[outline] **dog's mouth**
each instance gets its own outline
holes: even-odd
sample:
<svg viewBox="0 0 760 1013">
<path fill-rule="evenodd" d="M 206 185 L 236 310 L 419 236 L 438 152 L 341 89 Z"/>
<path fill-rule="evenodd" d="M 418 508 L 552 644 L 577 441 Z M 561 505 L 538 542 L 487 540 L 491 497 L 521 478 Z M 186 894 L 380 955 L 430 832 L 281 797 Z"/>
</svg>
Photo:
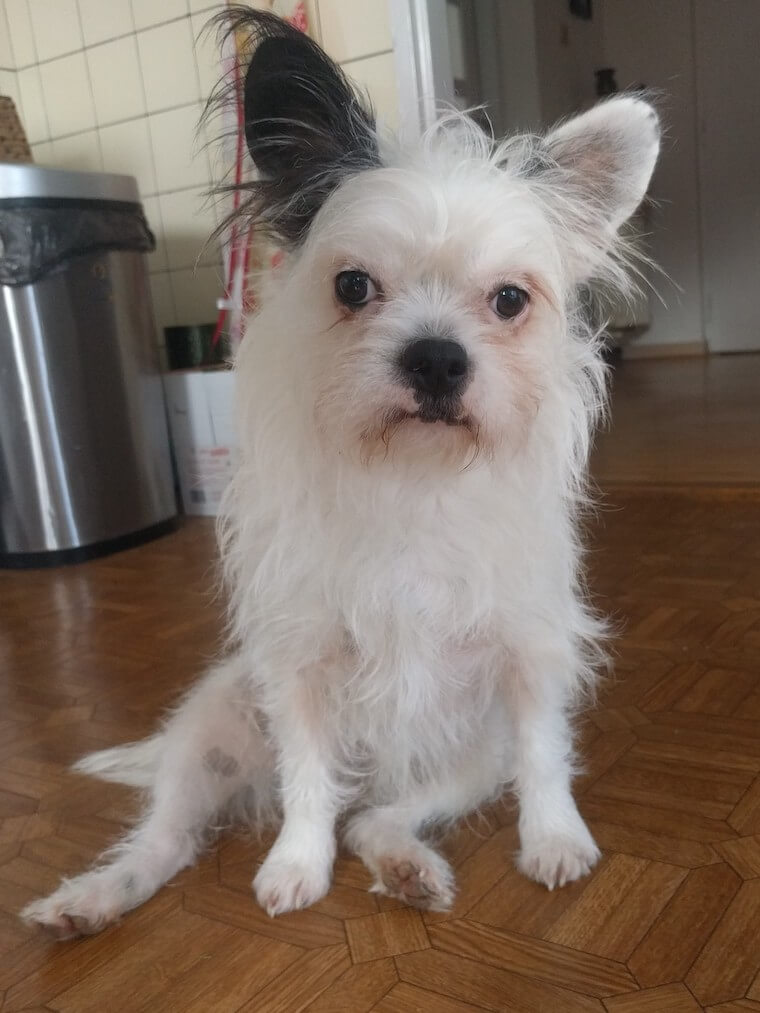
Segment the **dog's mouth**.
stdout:
<svg viewBox="0 0 760 1013">
<path fill-rule="evenodd" d="M 459 426 L 467 426 L 468 422 L 468 417 L 463 415 L 455 415 L 451 413 L 438 411 L 431 412 L 422 410 L 415 414 L 411 415 L 411 419 L 416 419 L 424 423 L 434 423 L 441 422 L 448 426 L 456 427 Z"/>
<path fill-rule="evenodd" d="M 428 424 L 442 423 L 448 426 L 472 428 L 472 418 L 462 410 L 461 402 L 457 399 L 449 398 L 434 399 L 430 398 L 418 399 L 418 407 L 416 411 L 399 408 L 390 413 L 389 421 L 393 424 L 398 424 L 405 421 L 417 421 Z"/>
<path fill-rule="evenodd" d="M 399 407 L 395 407 L 386 411 L 378 422 L 377 428 L 367 429 L 362 433 L 362 442 L 365 447 L 372 447 L 375 443 L 386 448 L 387 452 L 395 436 L 408 428 L 410 435 L 418 427 L 414 424 L 421 424 L 418 430 L 420 437 L 424 437 L 422 427 L 431 431 L 431 439 L 437 430 L 441 439 L 440 446 L 462 449 L 466 446 L 475 448 L 475 453 L 479 452 L 481 443 L 480 428 L 474 417 L 462 410 L 462 405 L 422 405 L 415 411 Z M 451 434 L 450 439 L 444 439 L 444 426 Z M 428 441 L 423 438 L 418 441 L 420 447 L 426 446 Z"/>
</svg>

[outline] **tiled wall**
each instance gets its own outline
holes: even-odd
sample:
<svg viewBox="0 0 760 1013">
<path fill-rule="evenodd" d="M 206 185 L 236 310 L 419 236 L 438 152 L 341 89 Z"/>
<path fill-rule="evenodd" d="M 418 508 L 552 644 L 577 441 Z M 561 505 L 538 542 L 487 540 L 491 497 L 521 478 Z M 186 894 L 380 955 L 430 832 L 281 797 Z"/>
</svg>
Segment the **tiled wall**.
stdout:
<svg viewBox="0 0 760 1013">
<path fill-rule="evenodd" d="M 217 224 L 214 210 L 203 194 L 225 171 L 213 146 L 195 132 L 202 106 L 219 74 L 214 39 L 200 31 L 218 5 L 205 0 L 0 0 L 0 90 L 16 100 L 37 164 L 70 169 L 122 172 L 136 176 L 147 216 L 159 242 L 150 259 L 151 283 L 159 328 L 172 324 L 212 321 L 216 315 L 215 302 L 220 294 L 221 258 L 217 247 L 202 247 Z M 382 121 L 394 124 L 398 106 L 387 0 L 311 0 L 308 6 L 312 32 L 355 79 L 369 90 Z"/>
</svg>

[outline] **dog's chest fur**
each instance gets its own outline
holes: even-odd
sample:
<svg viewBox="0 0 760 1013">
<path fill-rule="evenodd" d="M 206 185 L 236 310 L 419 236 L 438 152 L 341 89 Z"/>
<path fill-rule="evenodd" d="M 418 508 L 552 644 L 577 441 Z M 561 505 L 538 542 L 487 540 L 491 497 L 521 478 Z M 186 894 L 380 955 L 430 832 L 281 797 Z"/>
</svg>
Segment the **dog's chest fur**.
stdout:
<svg viewBox="0 0 760 1013">
<path fill-rule="evenodd" d="M 521 497 L 509 496 L 501 483 L 508 480 L 486 464 L 472 473 L 446 477 L 438 485 L 431 475 L 410 485 L 401 478 L 371 476 L 362 483 L 353 480 L 349 497 L 321 491 L 303 500 L 291 517 L 292 595 L 313 594 L 321 610 L 342 624 L 365 655 L 383 655 L 392 643 L 408 642 L 409 649 L 447 651 L 484 639 L 503 639 L 511 623 L 546 593 L 547 585 L 559 578 L 562 569 L 556 527 L 564 527 L 554 504 L 550 517 L 534 488 Z"/>
<path fill-rule="evenodd" d="M 315 644 L 319 643 L 319 668 L 333 717 L 347 748 L 366 748 L 384 768 L 444 762 L 477 745 L 508 665 L 513 631 L 524 628 L 530 609 L 544 606 L 561 579 L 561 553 L 541 502 L 505 494 L 498 474 L 487 464 L 437 483 L 431 474 L 411 482 L 393 472 L 351 477 L 350 492 L 342 495 L 340 481 L 311 487 L 309 495 L 295 495 L 278 513 L 276 545 L 288 544 L 287 560 L 281 558 L 276 581 L 256 580 L 266 590 L 260 607 L 288 617 L 288 630 L 282 633 L 297 663 L 315 659 Z M 267 570 L 271 562 L 265 550 L 260 565 Z M 289 667 L 284 658 L 278 677 Z"/>
</svg>

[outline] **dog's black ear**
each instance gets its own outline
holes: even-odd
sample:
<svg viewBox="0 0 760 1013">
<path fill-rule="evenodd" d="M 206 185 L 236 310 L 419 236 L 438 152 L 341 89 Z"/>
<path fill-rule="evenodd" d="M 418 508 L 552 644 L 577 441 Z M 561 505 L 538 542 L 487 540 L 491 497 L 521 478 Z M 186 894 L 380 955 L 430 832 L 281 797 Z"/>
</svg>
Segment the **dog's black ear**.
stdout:
<svg viewBox="0 0 760 1013">
<path fill-rule="evenodd" d="M 374 116 L 347 80 L 341 69 L 305 34 L 271 13 L 233 6 L 222 15 L 226 28 L 244 39 L 244 104 L 245 138 L 260 179 L 246 187 L 252 191 L 246 208 L 286 243 L 293 246 L 303 240 L 317 211 L 343 178 L 379 163 Z"/>
</svg>

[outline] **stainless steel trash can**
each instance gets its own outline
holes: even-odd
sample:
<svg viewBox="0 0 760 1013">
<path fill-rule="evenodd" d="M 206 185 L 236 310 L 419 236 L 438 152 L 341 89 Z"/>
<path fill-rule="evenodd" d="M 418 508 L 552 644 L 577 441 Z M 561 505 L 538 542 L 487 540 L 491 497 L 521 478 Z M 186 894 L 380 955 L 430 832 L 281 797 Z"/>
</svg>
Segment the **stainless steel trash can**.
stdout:
<svg viewBox="0 0 760 1013">
<path fill-rule="evenodd" d="M 0 566 L 22 567 L 77 561 L 123 548 L 170 530 L 175 524 L 176 506 L 163 395 L 144 251 L 117 235 L 119 217 L 152 239 L 143 218 L 133 177 L 52 170 L 29 165 L 0 165 Z"/>
</svg>

